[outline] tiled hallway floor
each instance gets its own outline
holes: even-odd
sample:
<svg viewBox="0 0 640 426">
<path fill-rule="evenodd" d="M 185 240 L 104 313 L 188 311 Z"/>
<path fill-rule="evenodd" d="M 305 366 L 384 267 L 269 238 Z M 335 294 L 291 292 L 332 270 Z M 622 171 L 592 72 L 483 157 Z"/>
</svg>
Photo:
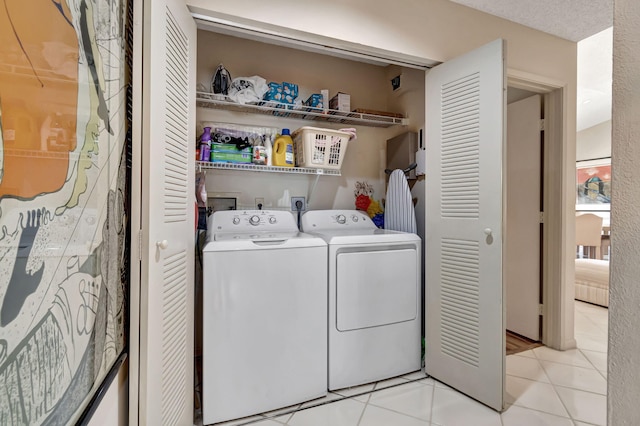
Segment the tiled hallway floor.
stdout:
<svg viewBox="0 0 640 426">
<path fill-rule="evenodd" d="M 245 424 L 260 426 L 413 426 L 436 425 L 448 426 L 573 425 L 606 425 L 607 309 L 576 301 L 575 322 L 577 349 L 561 352 L 543 347 L 507 356 L 506 400 L 508 408 L 500 414 L 419 372 L 382 382 L 329 393 L 328 397 L 258 416 L 219 424 L 226 426 Z"/>
</svg>

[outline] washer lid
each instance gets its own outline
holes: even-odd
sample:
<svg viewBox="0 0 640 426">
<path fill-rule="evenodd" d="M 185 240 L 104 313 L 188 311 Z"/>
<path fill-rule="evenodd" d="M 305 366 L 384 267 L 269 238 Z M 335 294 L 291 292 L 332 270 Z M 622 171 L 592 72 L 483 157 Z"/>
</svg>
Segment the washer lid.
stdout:
<svg viewBox="0 0 640 426">
<path fill-rule="evenodd" d="M 216 233 L 212 234 L 212 239 L 203 247 L 203 252 L 238 250 L 282 249 L 313 247 L 326 247 L 326 243 L 322 238 L 305 233 L 297 232 L 263 232 L 257 231 L 253 233 Z"/>
</svg>

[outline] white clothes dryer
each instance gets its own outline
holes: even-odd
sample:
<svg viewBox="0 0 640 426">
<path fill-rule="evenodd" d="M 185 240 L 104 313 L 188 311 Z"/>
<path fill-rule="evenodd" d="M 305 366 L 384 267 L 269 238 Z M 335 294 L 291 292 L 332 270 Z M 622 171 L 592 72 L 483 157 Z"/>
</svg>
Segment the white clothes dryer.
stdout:
<svg viewBox="0 0 640 426">
<path fill-rule="evenodd" d="M 421 366 L 420 279 L 421 257 L 421 240 L 416 234 L 378 229 L 367 215 L 360 211 L 352 210 L 320 210 L 306 212 L 301 218 L 301 229 L 305 232 L 320 236 L 328 243 L 328 273 L 329 299 L 328 334 L 329 338 L 328 355 L 328 378 L 329 390 L 344 388 L 380 380 L 420 370 Z"/>
<path fill-rule="evenodd" d="M 203 305 L 202 410 L 203 424 L 217 423 L 284 407 L 327 395 L 327 332 L 326 323 L 327 301 L 327 245 L 323 239 L 299 232 L 294 216 L 289 211 L 221 211 L 213 213 L 208 222 L 207 242 L 203 250 Z"/>
</svg>

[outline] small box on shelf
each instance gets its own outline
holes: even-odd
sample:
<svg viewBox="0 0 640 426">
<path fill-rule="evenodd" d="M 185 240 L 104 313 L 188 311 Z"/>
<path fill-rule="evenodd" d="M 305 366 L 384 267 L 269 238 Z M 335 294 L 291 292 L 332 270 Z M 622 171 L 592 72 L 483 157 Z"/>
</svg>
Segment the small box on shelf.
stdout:
<svg viewBox="0 0 640 426">
<path fill-rule="evenodd" d="M 329 108 L 333 110 L 344 112 L 350 112 L 350 95 L 342 92 L 338 92 L 329 102 Z"/>
<path fill-rule="evenodd" d="M 316 94 L 309 95 L 309 97 L 304 103 L 305 106 L 313 107 L 314 108 L 323 109 L 324 105 L 323 100 L 323 96 L 320 94 Z"/>
<path fill-rule="evenodd" d="M 244 163 L 252 163 L 252 153 L 234 152 L 224 152 L 226 151 L 219 152 L 215 151 L 211 151 L 211 161 L 215 163 L 215 162 Z"/>
</svg>

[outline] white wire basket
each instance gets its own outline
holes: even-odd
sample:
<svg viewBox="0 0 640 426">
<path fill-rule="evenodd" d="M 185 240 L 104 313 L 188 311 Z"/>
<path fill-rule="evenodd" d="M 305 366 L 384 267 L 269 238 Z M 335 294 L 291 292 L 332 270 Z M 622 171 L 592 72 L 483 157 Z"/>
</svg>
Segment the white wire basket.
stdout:
<svg viewBox="0 0 640 426">
<path fill-rule="evenodd" d="M 350 134 L 342 131 L 305 126 L 300 128 L 293 132 L 292 137 L 294 141 L 296 165 L 300 167 L 311 168 L 332 169 L 339 170 L 342 164 Z"/>
</svg>

